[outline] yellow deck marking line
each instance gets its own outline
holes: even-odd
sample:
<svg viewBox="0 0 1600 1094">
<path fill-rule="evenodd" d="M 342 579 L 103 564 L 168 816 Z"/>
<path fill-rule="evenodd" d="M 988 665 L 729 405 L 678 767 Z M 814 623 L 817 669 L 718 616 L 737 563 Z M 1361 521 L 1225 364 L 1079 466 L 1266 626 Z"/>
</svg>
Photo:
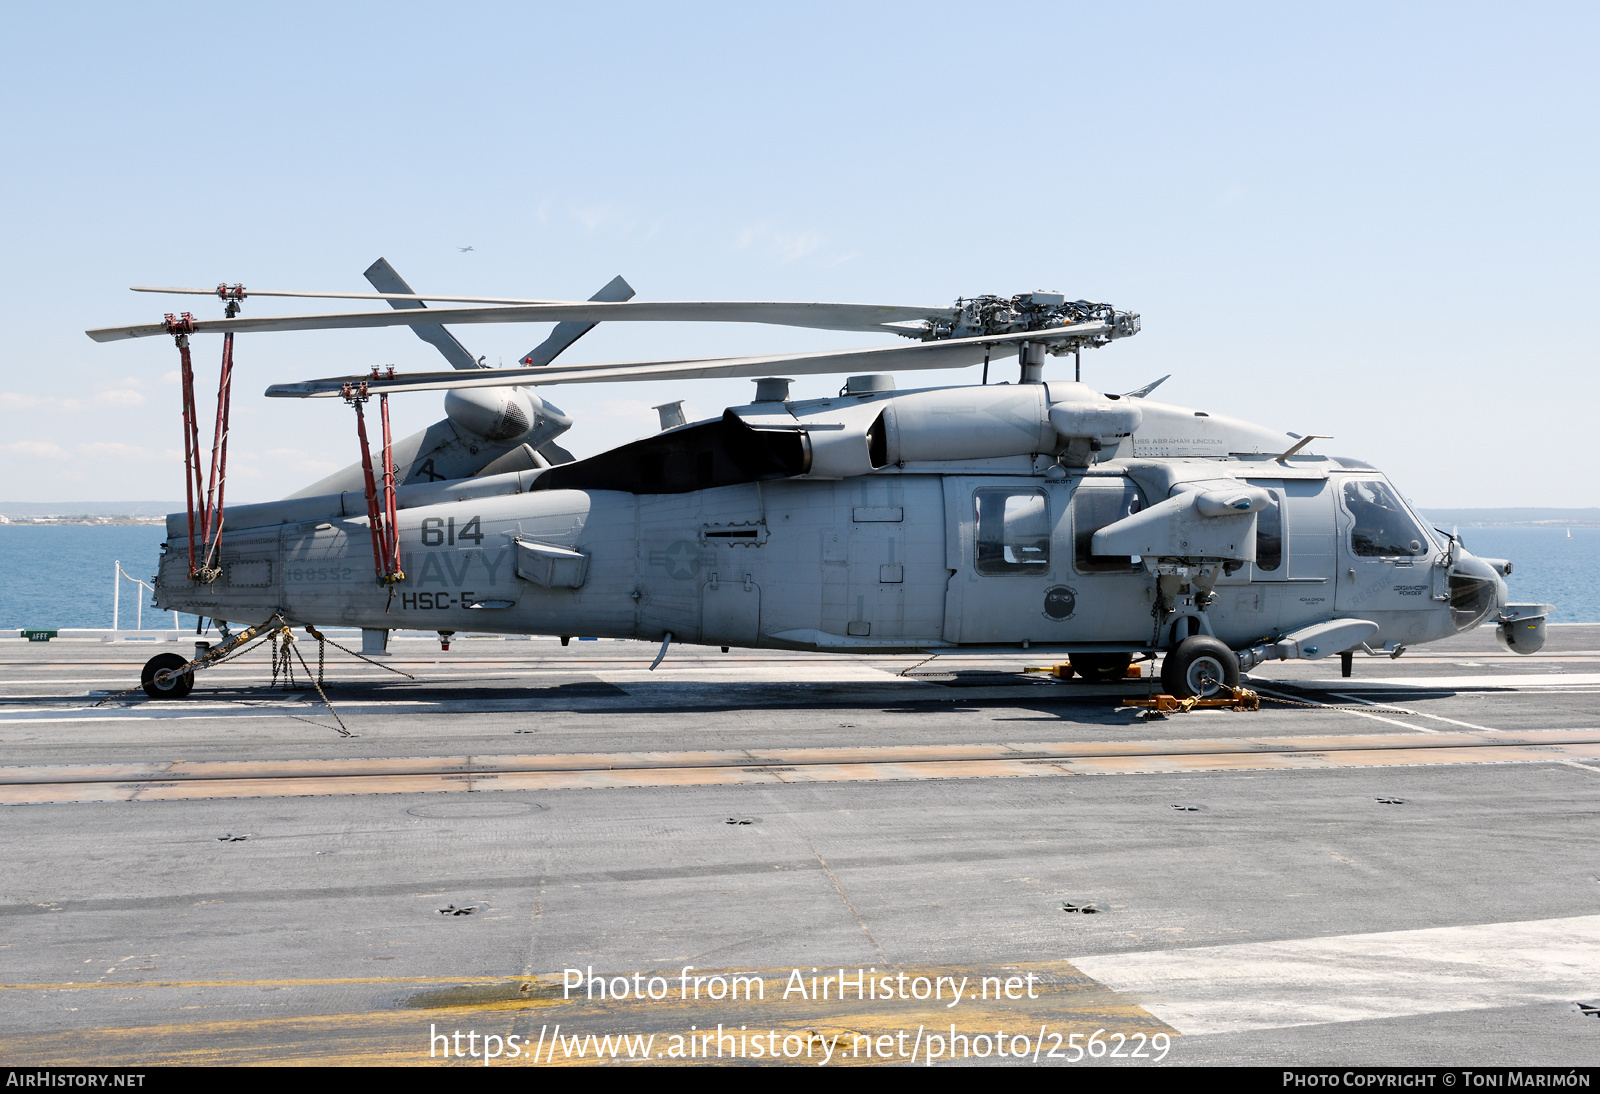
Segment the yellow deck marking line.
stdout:
<svg viewBox="0 0 1600 1094">
<path fill-rule="evenodd" d="M 1000 745 L 906 746 L 513 756 L 264 761 L 208 761 L 130 764 L 44 765 L 0 768 L 0 804 L 21 804 L 516 790 L 544 791 L 611 788 L 1052 776 L 1086 774 L 1139 774 L 1237 770 L 1299 770 L 1378 766 L 1600 760 L 1600 735 L 1592 731 L 1534 730 L 1514 734 L 1445 732 L 1265 738 Z"/>
<path fill-rule="evenodd" d="M 217 779 L 528 772 L 533 771 L 617 771 L 724 766 L 739 767 L 935 761 L 1065 759 L 1116 756 L 1160 756 L 1246 752 L 1277 752 L 1562 744 L 1600 744 L 1599 729 L 1543 729 L 1518 732 L 1513 736 L 1434 732 L 1426 735 L 1390 733 L 1097 741 L 800 747 L 624 752 L 272 760 L 163 761 L 128 763 L 23 765 L 0 766 L 0 784 L 48 781 L 121 781 L 140 778 L 196 780 Z"/>
<path fill-rule="evenodd" d="M 142 1026 L 44 1031 L 0 1038 L 0 1054 L 13 1066 L 293 1063 L 429 1063 L 431 1032 L 526 1037 L 525 1056 L 497 1061 L 497 1066 L 530 1066 L 528 1057 L 545 1033 L 539 1063 L 560 1067 L 626 1062 L 627 1054 L 597 1059 L 591 1047 L 578 1059 L 557 1045 L 552 1032 L 559 1023 L 562 1036 L 655 1035 L 649 1063 L 679 1062 L 662 1058 L 673 1034 L 717 1037 L 717 1025 L 736 1039 L 775 1030 L 782 1036 L 838 1038 L 832 1066 L 912 1062 L 902 1057 L 851 1057 L 857 1038 L 891 1037 L 908 1052 L 919 1029 L 947 1040 L 952 1024 L 958 1034 L 1028 1038 L 1030 1060 L 1042 1026 L 1048 1036 L 1039 1063 L 1053 1046 L 1066 1053 L 1067 1035 L 1142 1036 L 1149 1054 L 1148 1037 L 1177 1033 L 1127 997 L 1115 994 L 1064 961 L 1010 965 L 877 969 L 876 976 L 966 979 L 966 997 L 952 1008 L 948 986 L 940 999 L 857 999 L 853 986 L 845 999 L 783 999 L 791 969 L 695 969 L 691 976 L 756 976 L 762 981 L 758 999 L 678 998 L 680 968 L 638 971 L 666 979 L 671 991 L 664 1001 L 564 998 L 559 973 L 484 982 L 480 977 L 447 981 L 462 989 L 418 992 L 389 1009 L 340 1013 L 234 1017 Z M 984 977 L 1018 978 L 1020 999 L 975 998 Z M 253 1002 L 247 996 L 201 1005 L 218 1009 L 282 1004 Z M 813 977 L 838 976 L 837 964 L 811 973 L 809 964 L 800 969 L 809 992 Z M 824 1050 L 814 1043 L 812 1054 L 788 1062 L 821 1064 Z M 709 1054 L 681 1062 L 701 1064 L 717 1060 L 714 1042 Z M 1031 975 L 1035 998 L 1027 999 L 1020 984 Z M 298 995 L 293 1002 L 313 1008 L 317 1000 Z M 136 983 L 117 986 L 135 990 L 156 987 Z M 758 1062 L 725 1055 L 722 1062 Z M 854 982 L 856 964 L 843 970 Z M 482 1065 L 482 1060 L 454 1060 L 449 1062 Z"/>
</svg>

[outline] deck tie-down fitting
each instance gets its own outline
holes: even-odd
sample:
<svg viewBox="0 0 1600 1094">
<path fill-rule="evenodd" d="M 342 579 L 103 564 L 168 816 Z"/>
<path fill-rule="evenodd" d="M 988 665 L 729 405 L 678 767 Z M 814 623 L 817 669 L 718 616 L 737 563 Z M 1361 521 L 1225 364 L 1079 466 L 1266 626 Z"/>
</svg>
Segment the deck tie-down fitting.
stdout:
<svg viewBox="0 0 1600 1094">
<path fill-rule="evenodd" d="M 1131 698 L 1122 700 L 1122 706 L 1146 708 L 1158 715 L 1165 716 L 1177 713 L 1185 713 L 1198 708 L 1226 708 L 1238 711 L 1255 711 L 1260 709 L 1260 695 L 1247 688 L 1235 686 L 1226 694 L 1210 698 L 1192 697 L 1181 699 L 1162 693 L 1145 699 Z"/>
<path fill-rule="evenodd" d="M 1089 678 L 1079 673 L 1069 660 L 1045 666 L 1024 666 L 1023 674 L 1046 674 L 1057 680 L 1070 680 L 1076 673 L 1086 680 Z M 1138 663 L 1130 663 L 1123 672 L 1123 679 L 1140 679 L 1144 674 Z"/>
</svg>

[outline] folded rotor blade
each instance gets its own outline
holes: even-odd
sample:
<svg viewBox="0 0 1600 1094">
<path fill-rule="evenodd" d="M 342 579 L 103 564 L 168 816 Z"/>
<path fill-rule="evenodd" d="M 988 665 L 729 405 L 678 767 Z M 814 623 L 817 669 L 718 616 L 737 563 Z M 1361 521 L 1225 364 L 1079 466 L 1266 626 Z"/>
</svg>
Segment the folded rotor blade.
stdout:
<svg viewBox="0 0 1600 1094">
<path fill-rule="evenodd" d="M 531 367 L 545 367 L 597 324 L 572 321 L 565 321 L 558 324 L 546 340 L 519 360 L 521 365 Z M 596 302 L 624 302 L 630 300 L 636 293 L 620 274 L 589 299 Z"/>
<path fill-rule="evenodd" d="M 234 332 L 342 329 L 449 323 L 474 323 L 663 321 L 672 322 L 743 322 L 838 330 L 876 331 L 885 329 L 885 324 L 955 318 L 955 309 L 842 303 L 748 302 L 693 301 L 629 302 L 569 302 L 493 307 L 427 309 L 425 315 L 415 310 L 204 320 L 194 320 L 194 332 Z M 165 322 L 89 330 L 87 335 L 98 342 L 169 334 Z"/>
<path fill-rule="evenodd" d="M 380 293 L 393 293 L 388 302 L 397 310 L 424 309 L 427 305 L 420 299 L 413 299 L 413 290 L 385 259 L 380 257 L 363 274 Z M 456 370 L 473 370 L 483 367 L 441 324 L 414 325 L 412 329 L 417 336 L 435 347 Z"/>
<path fill-rule="evenodd" d="M 366 383 L 369 392 L 398 392 L 518 384 L 531 386 L 582 383 L 749 377 L 762 377 L 776 372 L 815 375 L 876 371 L 960 368 L 980 363 L 986 358 L 1014 356 L 1019 342 L 1076 341 L 1110 337 L 1113 324 L 1097 322 L 1028 333 L 967 338 L 850 350 L 759 356 L 505 369 L 473 375 L 453 373 L 420 373 L 381 379 L 357 375 L 274 385 L 265 392 L 270 397 L 328 397 L 340 394 L 346 384 Z"/>
</svg>

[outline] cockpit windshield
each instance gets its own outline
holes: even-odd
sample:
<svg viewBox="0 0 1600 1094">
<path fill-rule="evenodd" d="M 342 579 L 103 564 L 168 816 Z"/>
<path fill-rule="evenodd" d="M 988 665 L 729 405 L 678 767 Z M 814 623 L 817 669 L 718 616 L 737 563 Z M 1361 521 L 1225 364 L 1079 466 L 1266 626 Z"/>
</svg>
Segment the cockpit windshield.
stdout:
<svg viewBox="0 0 1600 1094">
<path fill-rule="evenodd" d="M 1344 486 L 1344 504 L 1351 517 L 1351 551 L 1357 557 L 1414 557 L 1429 553 L 1430 537 L 1417 522 L 1389 484 L 1377 478 L 1361 478 L 1347 481 Z"/>
</svg>

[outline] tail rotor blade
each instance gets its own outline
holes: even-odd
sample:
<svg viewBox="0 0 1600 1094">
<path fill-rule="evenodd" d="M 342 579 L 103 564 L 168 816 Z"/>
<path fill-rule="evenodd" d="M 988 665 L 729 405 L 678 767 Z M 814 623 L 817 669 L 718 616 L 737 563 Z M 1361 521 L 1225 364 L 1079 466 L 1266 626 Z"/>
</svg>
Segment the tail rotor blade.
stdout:
<svg viewBox="0 0 1600 1094">
<path fill-rule="evenodd" d="M 1146 397 L 1169 378 L 1171 374 L 1168 374 L 1148 384 L 1129 392 L 1124 393 L 1122 397 L 1127 398 L 1142 398 Z"/>
</svg>

